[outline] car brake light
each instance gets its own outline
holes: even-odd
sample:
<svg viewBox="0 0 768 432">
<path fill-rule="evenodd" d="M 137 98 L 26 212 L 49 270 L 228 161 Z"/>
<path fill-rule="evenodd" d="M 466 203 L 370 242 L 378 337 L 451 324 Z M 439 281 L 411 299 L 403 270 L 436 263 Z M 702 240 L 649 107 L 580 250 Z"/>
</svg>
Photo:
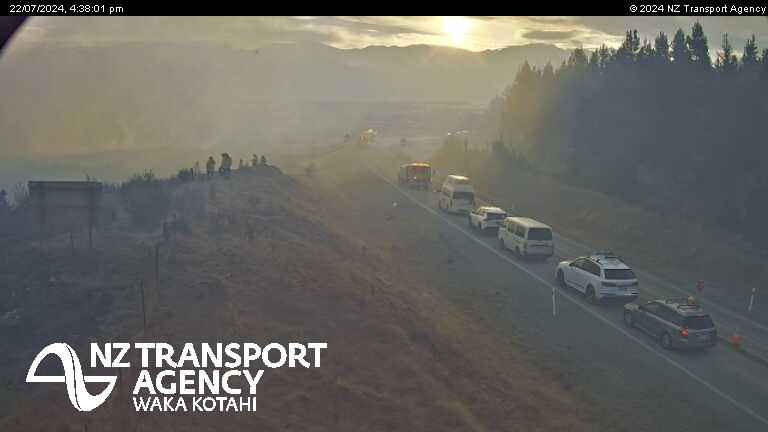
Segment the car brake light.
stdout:
<svg viewBox="0 0 768 432">
<path fill-rule="evenodd" d="M 687 327 L 683 327 L 681 331 L 680 332 L 681 336 L 687 338 L 689 336 L 689 332 Z"/>
</svg>

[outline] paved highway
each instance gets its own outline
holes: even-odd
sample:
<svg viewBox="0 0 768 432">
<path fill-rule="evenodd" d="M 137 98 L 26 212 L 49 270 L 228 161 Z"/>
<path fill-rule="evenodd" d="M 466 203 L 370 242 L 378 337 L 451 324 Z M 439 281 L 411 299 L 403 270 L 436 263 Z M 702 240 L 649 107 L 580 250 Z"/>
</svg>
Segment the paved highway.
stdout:
<svg viewBox="0 0 768 432">
<path fill-rule="evenodd" d="M 339 191 L 355 203 L 355 213 L 348 215 L 351 221 L 365 215 L 367 223 L 350 228 L 362 237 L 381 242 L 390 242 L 401 251 L 403 270 L 429 278 L 448 299 L 489 322 L 501 333 L 514 337 L 539 360 L 541 366 L 559 377 L 569 387 L 616 421 L 615 430 L 682 431 L 768 431 L 768 367 L 726 347 L 718 346 L 706 353 L 668 352 L 643 333 L 623 326 L 621 305 L 593 306 L 586 303 L 577 292 L 556 287 L 554 281 L 555 258 L 545 263 L 520 260 L 498 248 L 495 236 L 477 234 L 466 226 L 466 217 L 448 215 L 437 210 L 434 193 L 397 188 L 386 172 L 373 168 L 358 179 L 339 187 Z M 559 252 L 569 258 L 582 254 L 581 245 L 556 239 Z M 641 283 L 645 286 L 645 275 L 640 273 Z M 556 307 L 553 315 L 553 291 Z"/>
</svg>

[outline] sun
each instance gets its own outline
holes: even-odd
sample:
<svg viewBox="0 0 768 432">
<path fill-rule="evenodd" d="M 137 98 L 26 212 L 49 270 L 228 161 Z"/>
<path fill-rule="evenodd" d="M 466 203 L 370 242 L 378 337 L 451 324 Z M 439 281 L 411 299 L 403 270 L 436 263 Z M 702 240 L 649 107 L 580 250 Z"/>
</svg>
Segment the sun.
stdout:
<svg viewBox="0 0 768 432">
<path fill-rule="evenodd" d="M 462 16 L 443 16 L 443 31 L 450 39 L 453 44 L 460 45 L 465 41 L 468 34 L 472 28 L 472 22 L 468 19 Z"/>
</svg>

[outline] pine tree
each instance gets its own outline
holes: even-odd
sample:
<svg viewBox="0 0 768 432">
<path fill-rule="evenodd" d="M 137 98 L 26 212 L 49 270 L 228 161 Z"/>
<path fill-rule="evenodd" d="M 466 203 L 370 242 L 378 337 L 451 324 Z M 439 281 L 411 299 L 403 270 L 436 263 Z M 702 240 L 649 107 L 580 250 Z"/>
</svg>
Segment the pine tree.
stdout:
<svg viewBox="0 0 768 432">
<path fill-rule="evenodd" d="M 672 47 L 672 57 L 674 61 L 677 65 L 682 65 L 687 64 L 691 62 L 691 53 L 688 47 L 686 40 L 687 39 L 682 29 L 678 29 L 675 34 L 673 38 Z"/>
<path fill-rule="evenodd" d="M 639 63 L 644 64 L 648 64 L 655 56 L 655 52 L 653 47 L 648 40 L 644 40 L 642 46 L 639 50 L 637 54 L 637 58 Z"/>
<path fill-rule="evenodd" d="M 767 79 L 768 77 L 768 48 L 767 48 L 763 50 L 760 63 L 762 64 L 761 69 L 763 74 Z"/>
<path fill-rule="evenodd" d="M 691 59 L 693 63 L 703 68 L 707 68 L 711 67 L 711 60 L 709 56 L 708 41 L 700 22 L 697 22 L 693 25 L 691 34 L 687 39 L 687 44 L 691 54 Z"/>
<path fill-rule="evenodd" d="M 551 63 L 549 62 L 548 61 L 543 70 L 542 75 L 545 80 L 549 82 L 553 81 L 555 77 L 554 74 L 554 69 Z"/>
<path fill-rule="evenodd" d="M 668 61 L 670 56 L 670 47 L 668 38 L 665 33 L 661 32 L 654 40 L 654 52 L 656 57 L 664 60 Z"/>
<path fill-rule="evenodd" d="M 742 63 L 743 67 L 747 70 L 753 70 L 758 63 L 758 55 L 759 53 L 755 35 L 753 34 L 747 41 L 743 52 L 742 59 Z"/>
<path fill-rule="evenodd" d="M 568 59 L 568 66 L 580 69 L 583 69 L 588 63 L 588 59 L 585 50 L 582 48 L 576 48 L 571 54 Z"/>
<path fill-rule="evenodd" d="M 605 69 L 608 65 L 612 59 L 613 55 L 612 51 L 605 45 L 601 45 L 597 52 L 599 59 L 599 65 L 601 69 Z"/>
<path fill-rule="evenodd" d="M 718 57 L 716 63 L 716 69 L 725 73 L 732 73 L 737 70 L 738 62 L 736 55 L 733 52 L 733 48 L 729 41 L 727 32 L 723 37 L 722 47 L 722 51 L 718 53 Z"/>
<path fill-rule="evenodd" d="M 617 51 L 616 56 L 618 61 L 623 64 L 629 64 L 634 60 L 640 47 L 640 42 L 637 30 L 628 30 L 625 35 L 625 39 Z"/>
<path fill-rule="evenodd" d="M 517 75 L 515 82 L 515 86 L 521 86 L 525 87 L 529 86 L 533 83 L 534 79 L 534 73 L 528 61 L 526 60 Z"/>
</svg>

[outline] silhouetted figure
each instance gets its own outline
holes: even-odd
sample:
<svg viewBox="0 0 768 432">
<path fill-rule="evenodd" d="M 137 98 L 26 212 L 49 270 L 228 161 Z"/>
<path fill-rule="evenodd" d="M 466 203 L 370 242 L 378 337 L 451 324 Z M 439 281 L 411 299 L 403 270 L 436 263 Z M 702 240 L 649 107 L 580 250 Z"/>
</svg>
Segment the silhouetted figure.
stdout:
<svg viewBox="0 0 768 432">
<path fill-rule="evenodd" d="M 223 153 L 221 154 L 222 158 L 221 164 L 219 169 L 220 173 L 224 176 L 228 176 L 230 173 L 232 164 L 232 160 L 228 153 Z"/>
<path fill-rule="evenodd" d="M 261 157 L 261 165 L 267 165 L 267 160 L 265 156 L 263 154 Z"/>
<path fill-rule="evenodd" d="M 209 178 L 213 177 L 215 172 L 215 161 L 212 156 L 209 156 L 209 157 L 206 163 L 206 173 Z"/>
<path fill-rule="evenodd" d="M 257 155 L 255 154 L 253 154 L 252 161 L 252 166 L 255 167 L 258 165 L 259 161 L 259 159 Z"/>
<path fill-rule="evenodd" d="M 245 168 L 244 160 L 242 159 L 240 159 L 239 162 L 238 169 L 242 169 Z"/>
<path fill-rule="evenodd" d="M 196 177 L 200 176 L 201 172 L 199 161 L 196 161 L 194 166 L 192 170 L 193 170 L 193 176 Z"/>
</svg>

